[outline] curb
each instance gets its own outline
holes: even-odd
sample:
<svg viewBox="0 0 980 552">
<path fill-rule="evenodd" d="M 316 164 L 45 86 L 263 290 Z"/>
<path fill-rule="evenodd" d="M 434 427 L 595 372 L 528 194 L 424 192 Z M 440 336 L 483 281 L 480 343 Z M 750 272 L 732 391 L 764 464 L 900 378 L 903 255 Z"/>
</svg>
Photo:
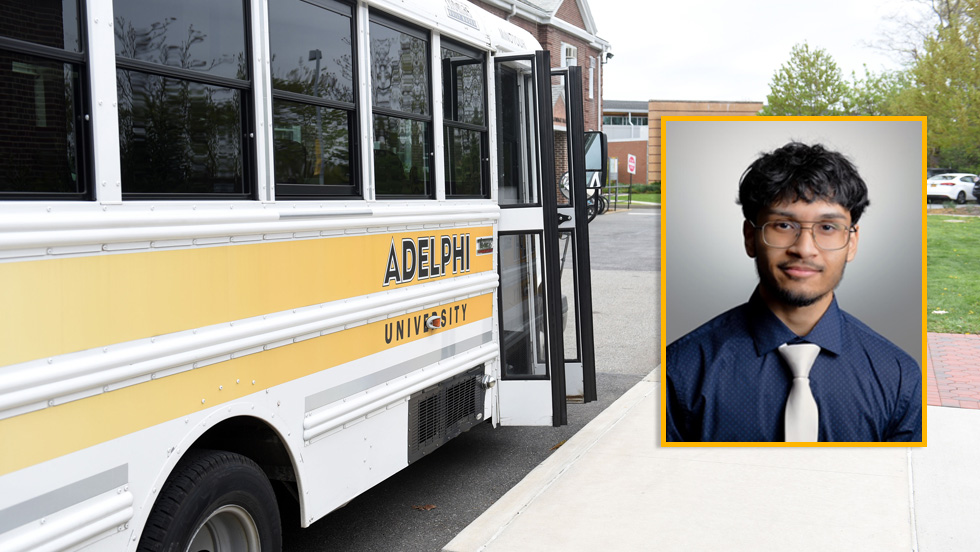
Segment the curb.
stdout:
<svg viewBox="0 0 980 552">
<path fill-rule="evenodd" d="M 443 548 L 444 552 L 462 552 L 482 550 L 491 543 L 540 496 L 556 482 L 585 454 L 651 393 L 657 392 L 659 380 L 659 365 L 645 377 L 597 416 L 496 502 Z"/>
</svg>

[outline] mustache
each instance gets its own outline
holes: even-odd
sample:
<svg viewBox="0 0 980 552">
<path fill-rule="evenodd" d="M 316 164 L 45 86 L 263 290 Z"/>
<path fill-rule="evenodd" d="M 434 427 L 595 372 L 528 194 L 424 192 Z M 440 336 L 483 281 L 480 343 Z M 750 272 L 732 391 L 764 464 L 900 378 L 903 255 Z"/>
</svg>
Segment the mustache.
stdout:
<svg viewBox="0 0 980 552">
<path fill-rule="evenodd" d="M 826 268 L 823 266 L 808 262 L 789 261 L 779 264 L 777 267 L 783 270 L 794 268 L 803 268 L 821 272 Z"/>
</svg>

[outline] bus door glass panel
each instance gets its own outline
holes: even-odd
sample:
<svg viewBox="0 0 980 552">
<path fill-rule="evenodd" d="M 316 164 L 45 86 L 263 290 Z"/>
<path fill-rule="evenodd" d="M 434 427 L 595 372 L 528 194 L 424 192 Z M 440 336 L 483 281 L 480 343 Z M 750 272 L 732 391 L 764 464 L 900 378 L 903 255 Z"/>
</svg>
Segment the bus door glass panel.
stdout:
<svg viewBox="0 0 980 552">
<path fill-rule="evenodd" d="M 530 60 L 515 60 L 506 62 L 497 62 L 496 69 L 497 151 L 498 189 L 498 204 L 502 206 L 513 205 L 533 205 L 539 203 L 536 182 L 537 173 L 534 169 L 537 157 L 536 140 L 534 139 L 536 116 L 534 96 L 534 71 Z"/>
<path fill-rule="evenodd" d="M 540 261 L 542 254 L 540 234 L 505 234 L 499 237 L 500 285 L 500 321 L 502 364 L 502 374 L 504 378 L 547 377 L 547 350 L 544 346 L 547 329 L 544 301 L 544 285 Z"/>
<path fill-rule="evenodd" d="M 580 362 L 580 344 L 578 338 L 578 324 L 576 292 L 577 288 L 574 267 L 576 262 L 575 255 L 575 237 L 573 231 L 561 231 L 559 235 L 560 263 L 560 277 L 562 308 L 562 317 L 561 322 L 564 339 L 564 354 L 566 362 Z"/>
<path fill-rule="evenodd" d="M 569 131 L 570 109 L 566 83 L 567 79 L 567 72 L 552 70 L 551 75 L 551 89 L 553 100 L 553 124 L 551 128 L 554 136 L 555 154 L 555 169 L 557 193 L 557 201 L 559 208 L 573 206 L 573 196 L 570 189 L 571 178 L 572 145 L 569 139 Z"/>
</svg>

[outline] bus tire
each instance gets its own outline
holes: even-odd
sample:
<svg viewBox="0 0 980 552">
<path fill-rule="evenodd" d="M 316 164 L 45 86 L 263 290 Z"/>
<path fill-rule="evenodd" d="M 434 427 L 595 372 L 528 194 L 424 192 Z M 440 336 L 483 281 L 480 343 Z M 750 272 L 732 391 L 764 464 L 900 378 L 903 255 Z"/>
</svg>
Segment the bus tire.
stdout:
<svg viewBox="0 0 980 552">
<path fill-rule="evenodd" d="M 191 450 L 177 465 L 164 486 L 149 516 L 138 546 L 140 552 L 178 552 L 206 550 L 211 552 L 244 551 L 280 552 L 281 548 L 281 525 L 274 491 L 267 477 L 255 462 L 242 455 L 225 451 L 203 450 Z"/>
</svg>

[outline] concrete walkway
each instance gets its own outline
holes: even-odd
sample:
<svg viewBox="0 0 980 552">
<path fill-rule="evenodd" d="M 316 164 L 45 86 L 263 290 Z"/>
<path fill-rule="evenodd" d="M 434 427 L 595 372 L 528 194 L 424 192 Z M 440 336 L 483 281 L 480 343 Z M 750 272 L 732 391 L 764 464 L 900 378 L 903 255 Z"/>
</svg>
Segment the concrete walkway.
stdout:
<svg viewBox="0 0 980 552">
<path fill-rule="evenodd" d="M 754 448 L 659 448 L 660 408 L 659 368 L 654 370 L 553 454 L 446 546 L 447 552 L 502 551 L 762 550 L 963 551 L 980 550 L 980 475 L 980 413 L 970 408 L 927 407 L 928 447 Z"/>
</svg>

